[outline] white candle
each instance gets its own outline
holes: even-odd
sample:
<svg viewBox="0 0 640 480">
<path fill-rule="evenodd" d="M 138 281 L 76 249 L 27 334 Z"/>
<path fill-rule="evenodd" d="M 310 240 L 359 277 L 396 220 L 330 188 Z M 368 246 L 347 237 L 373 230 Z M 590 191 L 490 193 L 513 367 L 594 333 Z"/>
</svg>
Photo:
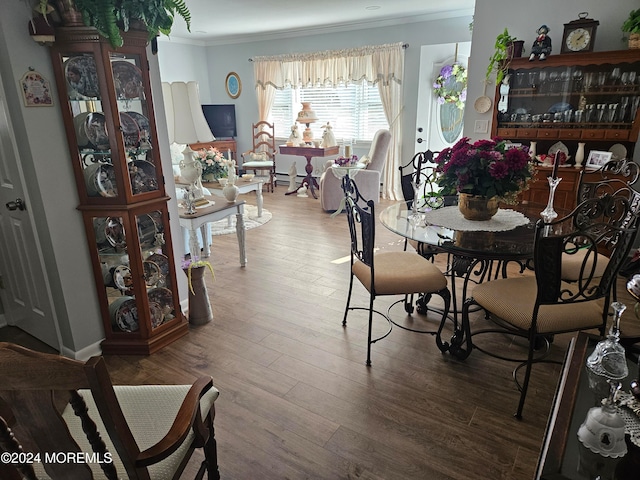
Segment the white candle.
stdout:
<svg viewBox="0 0 640 480">
<path fill-rule="evenodd" d="M 552 177 L 553 179 L 557 178 L 557 174 L 560 161 L 559 155 L 560 151 L 557 151 L 554 157 L 554 162 L 552 172 Z"/>
<path fill-rule="evenodd" d="M 345 145 L 345 157 L 349 158 L 350 156 L 351 158 L 351 146 L 349 145 Z"/>
<path fill-rule="evenodd" d="M 230 149 L 228 149 L 227 153 L 227 157 L 230 161 L 231 159 L 231 153 Z"/>
</svg>

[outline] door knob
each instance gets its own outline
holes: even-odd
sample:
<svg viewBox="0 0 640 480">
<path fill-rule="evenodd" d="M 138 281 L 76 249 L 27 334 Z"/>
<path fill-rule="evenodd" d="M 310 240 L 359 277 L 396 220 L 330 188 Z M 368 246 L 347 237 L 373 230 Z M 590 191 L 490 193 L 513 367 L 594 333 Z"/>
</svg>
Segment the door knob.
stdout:
<svg viewBox="0 0 640 480">
<path fill-rule="evenodd" d="M 422 143 L 423 141 L 423 139 L 422 138 L 418 138 L 416 141 L 418 142 L 416 143 Z"/>
<path fill-rule="evenodd" d="M 24 202 L 21 198 L 17 198 L 15 201 L 11 201 L 6 203 L 6 208 L 11 211 L 20 210 L 22 211 L 25 210 L 26 206 Z"/>
</svg>

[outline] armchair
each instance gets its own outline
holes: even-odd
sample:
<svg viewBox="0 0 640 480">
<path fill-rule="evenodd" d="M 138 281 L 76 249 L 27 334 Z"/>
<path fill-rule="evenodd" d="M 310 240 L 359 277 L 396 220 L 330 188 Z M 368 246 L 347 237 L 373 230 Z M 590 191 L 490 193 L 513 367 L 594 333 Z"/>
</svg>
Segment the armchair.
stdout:
<svg viewBox="0 0 640 480">
<path fill-rule="evenodd" d="M 377 205 L 380 195 L 381 173 L 386 163 L 388 150 L 391 138 L 390 132 L 386 129 L 382 129 L 377 131 L 372 141 L 368 157 L 370 161 L 366 168 L 359 171 L 355 179 L 362 197 L 370 199 Z M 341 184 L 341 179 L 337 178 L 330 170 L 325 169 L 319 180 L 321 206 L 324 211 L 330 212 L 338 210 L 344 195 Z M 331 159 L 328 164 L 333 163 Z"/>
<path fill-rule="evenodd" d="M 156 385 L 112 386 L 103 357 L 94 357 L 84 363 L 56 355 L 37 352 L 10 343 L 0 343 L 0 452 L 40 454 L 42 461 L 17 465 L 0 465 L 0 478 L 15 478 L 65 480 L 74 478 L 141 479 L 175 479 L 179 477 L 195 448 L 203 449 L 205 457 L 195 478 L 202 479 L 206 470 L 208 480 L 219 479 L 216 449 L 213 427 L 214 403 L 219 393 L 213 386 L 211 377 L 201 377 L 192 385 Z M 87 462 L 64 461 L 73 453 Z M 55 455 L 58 461 L 45 461 L 46 454 Z"/>
</svg>

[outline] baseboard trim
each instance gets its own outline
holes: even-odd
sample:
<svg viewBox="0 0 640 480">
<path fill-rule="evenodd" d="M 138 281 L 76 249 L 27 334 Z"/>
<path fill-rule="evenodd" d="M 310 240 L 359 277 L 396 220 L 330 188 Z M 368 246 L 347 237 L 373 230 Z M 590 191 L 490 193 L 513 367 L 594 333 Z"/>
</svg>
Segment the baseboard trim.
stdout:
<svg viewBox="0 0 640 480">
<path fill-rule="evenodd" d="M 102 340 L 90 345 L 78 351 L 72 350 L 64 346 L 61 346 L 60 353 L 62 355 L 76 360 L 85 361 L 94 356 L 101 356 L 102 354 L 101 346 Z"/>
</svg>

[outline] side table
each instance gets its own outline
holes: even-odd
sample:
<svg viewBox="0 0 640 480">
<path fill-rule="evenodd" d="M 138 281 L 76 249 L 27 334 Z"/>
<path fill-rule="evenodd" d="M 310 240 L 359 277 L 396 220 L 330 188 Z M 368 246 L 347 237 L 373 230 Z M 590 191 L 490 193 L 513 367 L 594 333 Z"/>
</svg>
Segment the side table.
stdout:
<svg viewBox="0 0 640 480">
<path fill-rule="evenodd" d="M 206 225 L 210 222 L 214 222 L 226 218 L 231 215 L 236 214 L 236 232 L 238 240 L 240 261 L 242 267 L 246 267 L 245 229 L 243 215 L 245 201 L 238 201 L 231 203 L 218 199 L 213 205 L 198 207 L 196 213 L 191 215 L 185 213 L 186 209 L 179 207 L 179 222 L 182 227 L 187 229 L 189 233 L 189 243 L 190 251 L 192 255 L 200 250 L 197 234 L 197 229 L 201 227 L 203 240 L 203 256 L 207 258 L 210 254 L 210 237 L 207 233 Z"/>
<path fill-rule="evenodd" d="M 286 192 L 285 195 L 290 195 L 297 192 L 299 188 L 306 184 L 307 187 L 315 199 L 319 198 L 315 190 L 319 190 L 319 185 L 317 181 L 313 176 L 313 166 L 310 160 L 314 157 L 323 157 L 332 155 L 336 155 L 340 152 L 338 146 L 322 148 L 324 147 L 299 146 L 297 147 L 291 147 L 284 145 L 280 145 L 279 148 L 281 154 L 300 156 L 305 157 L 307 162 L 305 166 L 306 175 L 298 189 Z"/>
</svg>

